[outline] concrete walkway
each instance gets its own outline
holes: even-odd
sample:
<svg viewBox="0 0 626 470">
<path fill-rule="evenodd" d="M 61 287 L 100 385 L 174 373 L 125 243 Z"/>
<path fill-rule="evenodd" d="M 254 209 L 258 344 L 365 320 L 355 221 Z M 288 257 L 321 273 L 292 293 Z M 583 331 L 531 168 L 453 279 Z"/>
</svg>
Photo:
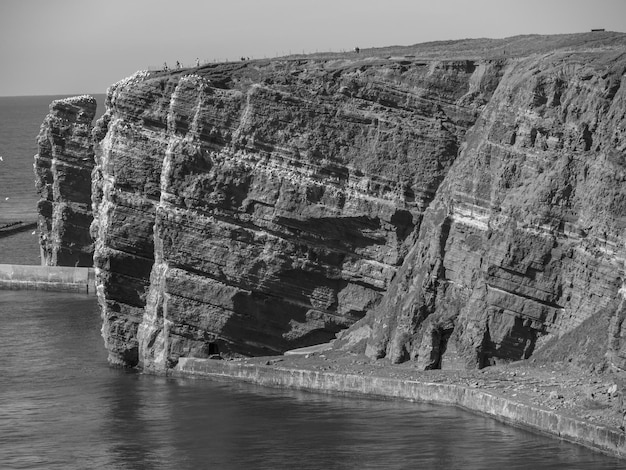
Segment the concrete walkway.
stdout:
<svg viewBox="0 0 626 470">
<path fill-rule="evenodd" d="M 330 343 L 326 343 L 295 349 L 289 350 L 284 352 L 284 355 L 306 355 L 314 353 L 317 353 L 329 350 L 332 348 L 332 342 L 328 342 Z"/>
<path fill-rule="evenodd" d="M 42 266 L 26 265 L 20 265 L 0 264 L 0 289 L 21 290 L 21 289 L 84 293 L 95 294 L 95 272 L 93 268 L 81 267 Z"/>
</svg>

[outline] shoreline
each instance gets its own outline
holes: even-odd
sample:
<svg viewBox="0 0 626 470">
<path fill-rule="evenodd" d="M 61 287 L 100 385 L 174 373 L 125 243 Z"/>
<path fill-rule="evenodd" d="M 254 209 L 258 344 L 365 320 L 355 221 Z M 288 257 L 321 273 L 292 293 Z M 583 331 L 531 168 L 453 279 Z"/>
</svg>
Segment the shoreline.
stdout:
<svg viewBox="0 0 626 470">
<path fill-rule="evenodd" d="M 256 357 L 232 360 L 181 358 L 176 368 L 167 372 L 173 376 L 245 381 L 268 387 L 301 389 L 316 392 L 368 396 L 456 406 L 532 432 L 578 444 L 610 456 L 626 460 L 626 435 L 620 428 L 622 415 L 612 410 L 618 399 L 606 392 L 616 383 L 626 384 L 626 378 L 604 372 L 597 374 L 565 367 L 560 371 L 558 363 L 524 363 L 490 367 L 480 370 L 444 371 L 440 370 L 422 371 L 414 369 L 411 363 L 393 365 L 384 360 L 373 361 L 363 356 L 329 350 L 322 344 L 280 356 Z M 42 270 L 41 266 L 11 266 L 11 272 L 16 268 Z M 46 276 L 44 287 L 50 289 L 50 279 Z M 3 238 L 10 242 L 17 234 Z"/>
<path fill-rule="evenodd" d="M 368 396 L 454 406 L 489 417 L 498 421 L 544 435 L 580 445 L 617 458 L 626 459 L 626 434 L 609 421 L 603 420 L 597 423 L 576 415 L 580 410 L 569 411 L 552 407 L 546 398 L 542 404 L 533 403 L 522 391 L 524 387 L 514 385 L 510 388 L 489 386 L 485 383 L 476 382 L 486 375 L 492 375 L 495 381 L 506 381 L 506 376 L 516 372 L 509 367 L 497 368 L 490 372 L 472 371 L 419 371 L 406 367 L 369 363 L 359 356 L 334 367 L 328 364 L 338 364 L 339 356 L 333 358 L 334 352 L 322 354 L 312 354 L 304 356 L 275 356 L 228 360 L 181 358 L 177 366 L 167 374 L 177 377 L 192 377 L 222 380 L 237 380 L 274 388 L 290 388 L 324 393 Z"/>
</svg>

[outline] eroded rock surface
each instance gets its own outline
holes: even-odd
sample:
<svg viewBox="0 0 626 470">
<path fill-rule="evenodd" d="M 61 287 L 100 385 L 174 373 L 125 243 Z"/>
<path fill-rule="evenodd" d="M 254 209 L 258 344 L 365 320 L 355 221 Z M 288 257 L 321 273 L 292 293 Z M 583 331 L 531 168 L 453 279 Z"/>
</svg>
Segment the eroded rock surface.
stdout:
<svg viewBox="0 0 626 470">
<path fill-rule="evenodd" d="M 92 266 L 93 244 L 89 230 L 92 219 L 91 208 L 91 174 L 94 164 L 94 158 L 92 138 L 92 124 L 96 111 L 96 102 L 93 97 L 84 95 L 55 101 L 50 106 L 50 111 L 43 123 L 37 140 L 39 153 L 35 156 L 36 187 L 40 197 L 38 204 L 38 223 L 42 260 L 42 264 L 53 266 Z"/>
<path fill-rule="evenodd" d="M 624 272 L 626 208 L 626 85 L 626 62 L 622 48 L 607 48 L 558 51 L 545 55 L 535 55 L 507 63 L 497 90 L 466 138 L 459 154 L 425 214 L 416 240 L 381 304 L 340 341 L 344 348 L 364 349 L 370 357 L 387 357 L 393 362 L 415 360 L 420 368 L 482 367 L 493 363 L 528 358 L 536 349 L 551 348 L 565 335 L 577 335 L 580 341 L 562 359 L 584 362 L 586 353 L 602 360 L 602 354 L 588 349 L 586 343 L 601 347 L 612 365 L 624 368 Z"/>
<path fill-rule="evenodd" d="M 95 264 L 98 269 L 105 320 L 105 333 L 114 361 L 159 368 L 174 364 L 180 355 L 241 354 L 275 354 L 291 348 L 328 341 L 378 303 L 412 243 L 410 237 L 457 154 L 465 133 L 490 97 L 501 72 L 500 63 L 475 64 L 471 61 L 392 61 L 376 59 L 358 60 L 282 60 L 219 65 L 184 74 L 139 74 L 109 89 L 108 109 L 97 130 L 94 235 L 98 237 Z"/>
<path fill-rule="evenodd" d="M 601 343 L 599 359 L 623 368 L 624 227 L 626 207 L 624 189 L 626 36 L 614 33 L 451 42 L 349 54 L 219 64 L 171 72 L 141 72 L 109 88 L 106 112 L 94 129 L 96 166 L 93 173 L 93 236 L 104 336 L 111 362 L 161 371 L 175 365 L 180 357 L 266 355 L 330 340 L 343 330 L 334 347 L 396 362 L 413 361 L 420 369 L 480 367 L 552 350 L 572 361 Z M 584 337 L 587 330 L 594 338 L 577 351 L 563 352 L 563 340 Z"/>
</svg>

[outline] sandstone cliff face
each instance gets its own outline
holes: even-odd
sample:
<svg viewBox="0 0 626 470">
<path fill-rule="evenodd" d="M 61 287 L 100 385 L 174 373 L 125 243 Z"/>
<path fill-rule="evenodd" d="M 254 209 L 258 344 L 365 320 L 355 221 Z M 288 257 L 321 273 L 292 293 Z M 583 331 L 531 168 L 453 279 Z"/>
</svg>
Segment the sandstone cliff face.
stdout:
<svg viewBox="0 0 626 470">
<path fill-rule="evenodd" d="M 88 231 L 92 220 L 91 209 L 91 174 L 94 164 L 93 146 L 91 137 L 92 125 L 96 110 L 96 100 L 88 95 L 54 101 L 50 106 L 50 112 L 43 122 L 38 139 L 38 153 L 35 157 L 36 188 L 40 196 L 38 207 L 39 216 L 38 221 L 42 259 L 42 264 L 53 266 L 92 266 L 93 242 Z"/>
<path fill-rule="evenodd" d="M 113 362 L 161 368 L 174 364 L 180 355 L 241 354 L 274 354 L 295 347 L 328 341 L 378 303 L 411 244 L 409 236 L 420 224 L 422 215 L 456 157 L 464 135 L 490 97 L 501 72 L 500 64 L 463 61 L 362 60 L 289 60 L 208 66 L 191 74 L 139 74 L 110 88 L 107 113 L 98 124 L 94 197 L 96 256 L 105 321 L 104 329 Z"/>
<path fill-rule="evenodd" d="M 104 322 L 103 333 L 112 362 L 156 370 L 170 368 L 183 356 L 271 354 L 329 340 L 346 328 L 335 346 L 397 361 L 414 360 L 419 368 L 473 367 L 522 358 L 589 323 L 610 325 L 601 333 L 612 339 L 608 357 L 618 366 L 622 360 L 624 226 L 625 72 L 624 35 L 605 34 L 592 44 L 586 36 L 571 41 L 556 37 L 529 51 L 527 38 L 496 44 L 500 53 L 490 55 L 451 43 L 455 58 L 439 48 L 417 47 L 414 54 L 287 59 L 212 65 L 189 71 L 139 73 L 109 88 L 106 112 L 94 130 L 96 163 L 93 176 L 95 263 Z"/>
<path fill-rule="evenodd" d="M 604 349 L 613 365 L 624 368 L 624 273 L 626 210 L 626 134 L 626 61 L 622 48 L 559 52 L 508 62 L 498 87 L 473 128 L 467 134 L 461 151 L 424 216 L 417 238 L 381 304 L 367 318 L 342 337 L 341 347 L 363 349 L 372 357 L 388 357 L 393 362 L 415 360 L 419 368 L 480 367 L 498 362 L 527 358 L 537 349 L 553 347 L 556 341 L 579 328 L 603 336 Z M 598 341 L 583 333 L 564 358 L 581 360 L 581 354 L 599 355 L 584 344 Z M 594 324 L 605 324 L 599 332 Z"/>
</svg>

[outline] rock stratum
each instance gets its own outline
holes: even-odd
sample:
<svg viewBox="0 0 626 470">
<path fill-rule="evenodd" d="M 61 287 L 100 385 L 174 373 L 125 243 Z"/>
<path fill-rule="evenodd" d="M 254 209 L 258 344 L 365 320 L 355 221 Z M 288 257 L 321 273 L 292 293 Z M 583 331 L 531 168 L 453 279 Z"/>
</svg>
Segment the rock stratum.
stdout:
<svg viewBox="0 0 626 470">
<path fill-rule="evenodd" d="M 614 32 L 559 36 L 527 36 L 498 40 L 453 41 L 397 48 L 219 64 L 166 72 L 140 72 L 110 87 L 104 115 L 94 127 L 92 188 L 94 255 L 105 342 L 112 362 L 161 372 L 175 366 L 181 357 L 268 355 L 335 339 L 334 348 L 398 362 L 413 361 L 418 368 L 475 368 L 544 354 L 601 366 L 626 367 L 624 277 L 626 206 L 626 35 Z"/>
<path fill-rule="evenodd" d="M 92 134 L 92 124 L 96 110 L 96 102 L 93 97 L 85 95 L 53 101 L 37 137 L 38 153 L 34 158 L 35 182 L 40 199 L 38 203 L 38 226 L 42 265 L 51 266 L 92 266 L 94 245 L 89 232 L 92 219 L 91 196 L 91 173 L 94 166 L 94 158 Z"/>
</svg>

